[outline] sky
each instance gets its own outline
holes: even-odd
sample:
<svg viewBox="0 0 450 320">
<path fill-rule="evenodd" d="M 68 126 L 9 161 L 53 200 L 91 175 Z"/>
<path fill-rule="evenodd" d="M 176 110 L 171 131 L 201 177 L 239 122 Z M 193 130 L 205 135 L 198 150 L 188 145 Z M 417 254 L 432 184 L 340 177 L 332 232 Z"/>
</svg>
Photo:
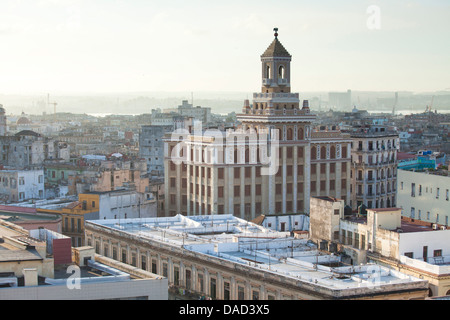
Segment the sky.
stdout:
<svg viewBox="0 0 450 320">
<path fill-rule="evenodd" d="M 279 39 L 293 57 L 291 74 L 292 90 L 296 92 L 309 91 L 344 91 L 348 89 L 366 91 L 408 91 L 423 92 L 450 89 L 450 4 L 449 0 L 407 1 L 324 0 L 318 1 L 290 0 L 249 0 L 243 1 L 189 0 L 0 0 L 0 94 L 53 93 L 102 93 L 156 91 L 171 92 L 219 91 L 260 92 L 261 78 L 260 56 L 273 40 L 273 27 L 279 27 Z"/>
</svg>

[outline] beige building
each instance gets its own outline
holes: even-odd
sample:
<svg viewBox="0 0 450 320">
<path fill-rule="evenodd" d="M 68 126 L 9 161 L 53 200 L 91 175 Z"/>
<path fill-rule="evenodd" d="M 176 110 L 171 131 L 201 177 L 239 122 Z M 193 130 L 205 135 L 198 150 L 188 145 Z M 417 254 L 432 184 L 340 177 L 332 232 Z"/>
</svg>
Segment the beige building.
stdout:
<svg viewBox="0 0 450 320">
<path fill-rule="evenodd" d="M 194 128 L 193 133 L 174 133 L 166 137 L 165 154 L 165 216 L 179 215 L 232 214 L 250 221 L 261 214 L 280 214 L 309 212 L 309 196 L 330 195 L 350 202 L 350 154 L 351 140 L 349 135 L 341 133 L 337 127 L 316 129 L 311 125 L 316 118 L 310 111 L 307 100 L 300 107 L 299 93 L 291 93 L 291 72 L 290 68 L 291 56 L 276 37 L 261 57 L 262 67 L 262 92 L 253 94 L 253 104 L 246 100 L 241 114 L 236 116 L 241 125 L 235 130 L 231 129 L 224 131 Z"/>
<path fill-rule="evenodd" d="M 94 248 L 86 247 L 71 249 L 70 244 L 56 247 L 55 238 L 65 240 L 62 235 L 42 229 L 29 231 L 13 224 L 0 220 L 0 300 L 105 300 L 109 299 L 118 300 L 122 299 L 131 300 L 168 300 L 168 279 L 143 270 L 134 268 L 126 264 L 95 254 Z M 56 264 L 62 254 L 66 256 L 64 264 Z"/>
<path fill-rule="evenodd" d="M 345 215 L 343 202 L 337 199 L 324 197 L 322 198 L 311 198 L 310 227 L 311 239 L 318 244 L 324 250 L 345 255 L 347 262 L 356 265 L 369 261 L 373 261 L 421 279 L 429 281 L 428 296 L 437 296 L 450 295 L 450 230 L 435 229 L 429 224 L 419 222 L 413 219 L 402 217 L 400 208 L 385 208 L 367 209 L 367 216 Z"/>
</svg>

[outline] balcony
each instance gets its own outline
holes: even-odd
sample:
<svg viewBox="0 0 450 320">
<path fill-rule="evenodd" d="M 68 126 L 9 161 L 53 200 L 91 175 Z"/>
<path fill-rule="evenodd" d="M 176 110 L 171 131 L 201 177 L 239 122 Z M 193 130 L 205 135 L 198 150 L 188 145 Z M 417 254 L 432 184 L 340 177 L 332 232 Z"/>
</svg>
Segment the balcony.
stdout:
<svg viewBox="0 0 450 320">
<path fill-rule="evenodd" d="M 262 80 L 262 84 L 265 86 L 270 86 L 271 82 L 271 79 L 269 78 L 263 78 Z"/>
<path fill-rule="evenodd" d="M 282 79 L 278 79 L 278 85 L 283 86 L 287 85 L 288 83 L 288 79 L 286 79 L 280 78 Z"/>
</svg>

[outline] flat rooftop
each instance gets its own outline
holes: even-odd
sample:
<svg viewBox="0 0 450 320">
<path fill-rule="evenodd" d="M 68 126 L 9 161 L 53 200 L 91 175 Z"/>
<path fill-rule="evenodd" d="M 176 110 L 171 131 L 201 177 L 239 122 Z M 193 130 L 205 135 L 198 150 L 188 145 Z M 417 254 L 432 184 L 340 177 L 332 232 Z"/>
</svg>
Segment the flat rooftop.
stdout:
<svg viewBox="0 0 450 320">
<path fill-rule="evenodd" d="M 334 290 L 372 288 L 374 284 L 372 275 L 375 270 L 379 276 L 375 279 L 378 286 L 405 285 L 418 284 L 422 280 L 376 265 L 349 266 L 342 263 L 339 256 L 326 254 L 319 251 L 314 243 L 306 239 L 296 239 L 288 233 L 274 231 L 230 215 L 196 216 L 185 217 L 178 215 L 174 217 L 118 220 L 100 220 L 90 221 L 86 223 L 116 230 L 136 236 L 140 241 L 163 242 L 168 245 L 215 258 L 217 263 L 224 262 L 238 264 L 297 281 L 303 281 Z"/>
</svg>

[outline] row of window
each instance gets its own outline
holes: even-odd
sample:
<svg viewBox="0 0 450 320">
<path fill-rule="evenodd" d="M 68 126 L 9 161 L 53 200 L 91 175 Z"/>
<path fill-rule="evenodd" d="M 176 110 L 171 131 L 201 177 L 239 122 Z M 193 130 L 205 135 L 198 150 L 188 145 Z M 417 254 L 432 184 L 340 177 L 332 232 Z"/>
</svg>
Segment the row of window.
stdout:
<svg viewBox="0 0 450 320">
<path fill-rule="evenodd" d="M 416 211 L 415 207 L 411 207 L 411 213 L 410 215 L 411 219 L 414 219 L 431 221 L 431 215 L 430 211 L 427 211 L 425 216 L 422 215 L 422 210 L 419 209 L 418 211 L 418 215 L 416 218 Z M 448 226 L 448 215 L 445 215 L 443 221 L 441 221 L 441 217 L 440 214 L 435 214 L 435 221 L 432 221 L 438 224 L 442 223 Z"/>
<path fill-rule="evenodd" d="M 416 196 L 416 185 L 415 183 L 411 183 L 411 196 L 414 197 Z M 418 196 L 422 196 L 423 192 L 423 189 L 422 185 L 419 185 L 418 192 Z M 439 199 L 440 197 L 440 189 L 439 187 L 435 189 L 436 191 L 436 199 Z M 445 194 L 445 200 L 448 201 L 449 201 L 449 189 L 446 189 Z M 430 188 L 426 187 L 425 190 L 425 194 L 426 192 L 427 194 L 429 189 L 431 194 L 433 193 L 433 189 L 432 187 Z M 401 190 L 403 190 L 403 182 L 401 182 Z"/>
<path fill-rule="evenodd" d="M 112 245 L 112 252 L 109 251 L 109 247 L 105 246 L 102 253 L 101 250 L 99 241 L 95 241 L 95 247 L 96 253 L 101 254 L 106 257 L 125 263 L 162 276 L 170 279 L 172 284 L 176 286 L 181 286 L 189 290 L 193 290 L 194 281 L 196 281 L 197 294 L 205 294 L 214 299 L 219 298 L 218 289 L 222 290 L 220 297 L 224 300 L 230 300 L 232 297 L 231 286 L 231 282 L 224 279 L 222 288 L 218 288 L 217 284 L 217 280 L 214 276 L 209 278 L 209 288 L 205 287 L 206 282 L 205 275 L 201 272 L 197 272 L 197 279 L 193 279 L 191 270 L 186 268 L 185 271 L 183 284 L 181 280 L 180 267 L 174 264 L 171 271 L 172 277 L 169 277 L 169 263 L 163 260 L 160 267 L 156 258 L 150 258 L 150 265 L 147 264 L 148 260 L 146 255 L 141 255 L 140 264 L 138 266 L 137 253 L 131 251 L 131 256 L 128 256 L 127 249 L 123 248 L 120 253 L 118 248 Z M 235 295 L 238 300 L 246 300 L 246 286 L 237 284 Z M 251 300 L 260 300 L 260 292 L 258 288 L 251 288 Z M 275 300 L 275 294 L 268 293 L 267 300 Z M 88 246 L 92 245 L 91 239 L 88 237 Z"/>
</svg>

